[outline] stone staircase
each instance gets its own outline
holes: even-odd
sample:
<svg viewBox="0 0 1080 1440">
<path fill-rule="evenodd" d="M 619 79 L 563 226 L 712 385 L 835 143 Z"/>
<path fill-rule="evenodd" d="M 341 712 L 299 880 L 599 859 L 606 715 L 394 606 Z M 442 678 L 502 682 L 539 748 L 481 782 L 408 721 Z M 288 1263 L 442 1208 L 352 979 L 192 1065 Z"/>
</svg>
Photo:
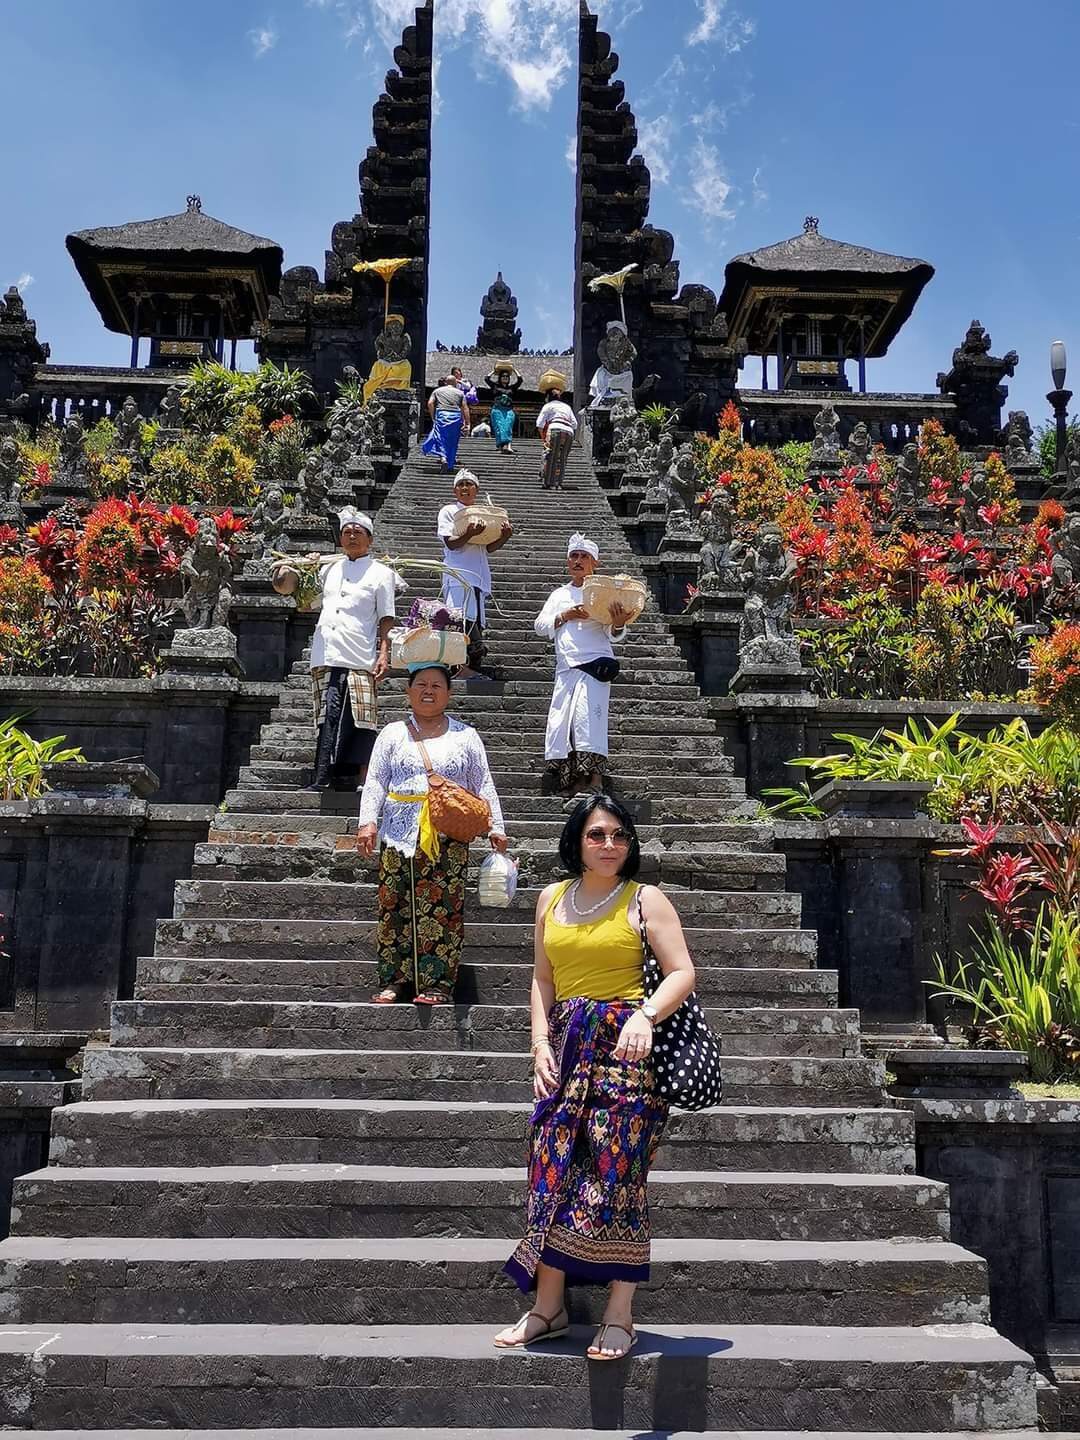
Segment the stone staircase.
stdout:
<svg viewBox="0 0 1080 1440">
<path fill-rule="evenodd" d="M 1032 1433 L 1037 1419 L 1032 1362 L 990 1329 L 984 1263 L 951 1243 L 945 1187 L 914 1175 L 913 1118 L 884 1100 L 881 1065 L 861 1055 L 857 1013 L 837 1008 L 835 972 L 821 970 L 784 873 L 666 627 L 649 611 L 632 630 L 613 695 L 612 758 L 618 790 L 638 809 L 649 877 L 665 883 L 683 916 L 703 995 L 727 1049 L 725 1106 L 713 1112 L 672 1117 L 654 1176 L 654 1280 L 639 1295 L 640 1346 L 627 1363 L 590 1367 L 581 1353 L 600 1292 L 572 1290 L 573 1339 L 526 1353 L 496 1353 L 491 1331 L 520 1313 L 520 1300 L 500 1270 L 520 1231 L 529 1064 L 526 1004 L 535 893 L 557 870 L 558 802 L 538 795 L 552 654 L 531 630 L 534 613 L 564 572 L 566 535 L 580 527 L 599 541 L 605 566 L 634 570 L 620 528 L 584 459 L 575 451 L 567 493 L 541 492 L 535 442 L 504 459 L 476 441 L 461 456 L 514 515 L 517 537 L 493 562 L 499 607 L 488 631 L 500 683 L 460 687 L 454 708 L 483 733 L 522 870 L 522 889 L 509 912 L 470 907 L 458 1006 L 432 1012 L 373 1006 L 374 867 L 336 843 L 355 826 L 356 797 L 304 794 L 314 747 L 306 675 L 298 665 L 262 735 L 140 969 L 135 999 L 116 1004 L 110 1044 L 86 1052 L 84 1101 L 55 1112 L 50 1166 L 16 1182 L 12 1237 L 3 1244 L 0 1424 L 16 1433 L 308 1437 L 332 1440 L 449 1436 L 464 1440 L 699 1433 Z M 378 519 L 378 552 L 434 556 L 434 519 L 450 484 L 423 460 L 404 470 Z M 385 710 L 402 713 L 401 684 L 393 685 Z"/>
</svg>

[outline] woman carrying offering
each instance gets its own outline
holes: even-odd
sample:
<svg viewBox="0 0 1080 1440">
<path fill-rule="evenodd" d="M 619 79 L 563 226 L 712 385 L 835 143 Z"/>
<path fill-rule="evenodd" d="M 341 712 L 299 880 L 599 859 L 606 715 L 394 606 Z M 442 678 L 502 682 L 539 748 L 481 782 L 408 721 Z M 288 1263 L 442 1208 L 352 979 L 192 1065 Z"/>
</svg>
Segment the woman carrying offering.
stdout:
<svg viewBox="0 0 1080 1440">
<path fill-rule="evenodd" d="M 603 1321 L 587 1351 L 590 1360 L 618 1360 L 636 1345 L 631 1306 L 637 1283 L 648 1278 L 650 1249 L 647 1177 L 667 1116 L 668 1104 L 659 1097 L 651 1057 L 654 1026 L 674 1013 L 694 988 L 694 970 L 676 911 L 659 889 L 636 884 L 641 852 L 632 817 L 620 803 L 599 793 L 583 800 L 565 824 L 559 854 L 572 879 L 546 887 L 537 901 L 530 1010 L 536 1106 L 532 1117 L 525 1236 L 504 1268 L 525 1293 L 536 1288 L 536 1307 L 493 1341 L 498 1348 L 516 1348 L 564 1335 L 570 1326 L 564 1297 L 566 1281 L 610 1284 Z M 642 918 L 664 978 L 654 995 L 644 997 Z"/>
<path fill-rule="evenodd" d="M 490 415 L 491 428 L 497 450 L 509 454 L 513 454 L 512 442 L 516 416 L 513 406 L 515 393 L 523 386 L 524 379 L 509 362 L 497 362 L 493 369 L 485 378 L 484 383 L 494 392 Z"/>
<path fill-rule="evenodd" d="M 470 434 L 470 414 L 465 395 L 450 376 L 444 376 L 429 398 L 427 409 L 432 421 L 432 429 L 420 447 L 423 454 L 441 459 L 449 472 L 456 463 L 458 447 L 462 436 Z"/>
<path fill-rule="evenodd" d="M 545 457 L 542 475 L 542 482 L 545 489 L 562 489 L 567 461 L 574 436 L 578 428 L 578 420 L 571 406 L 561 399 L 563 392 L 560 387 L 552 387 L 545 391 L 545 403 L 537 417 L 536 426 L 545 446 Z"/>
<path fill-rule="evenodd" d="M 428 768 L 486 800 L 491 816 L 490 842 L 492 849 L 503 853 L 508 845 L 500 803 L 481 738 L 471 727 L 446 714 L 451 695 L 451 676 L 444 666 L 424 663 L 410 665 L 406 694 L 411 713 L 408 719 L 387 724 L 376 739 L 361 800 L 356 848 L 369 857 L 380 842 L 378 953 L 380 991 L 372 999 L 382 1005 L 403 1000 L 411 989 L 416 1004 L 434 1005 L 450 1003 L 461 957 L 468 845 L 434 833 L 428 803 Z"/>
</svg>

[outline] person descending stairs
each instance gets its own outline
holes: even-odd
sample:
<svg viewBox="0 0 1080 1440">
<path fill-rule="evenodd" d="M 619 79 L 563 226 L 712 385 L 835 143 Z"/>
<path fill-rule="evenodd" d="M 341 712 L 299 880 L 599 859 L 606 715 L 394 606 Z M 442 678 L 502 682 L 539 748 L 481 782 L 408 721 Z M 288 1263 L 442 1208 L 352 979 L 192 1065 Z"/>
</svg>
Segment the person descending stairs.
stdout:
<svg viewBox="0 0 1080 1440">
<path fill-rule="evenodd" d="M 542 492 L 535 441 L 502 456 L 475 441 L 459 457 L 514 518 L 514 540 L 492 559 L 495 601 L 486 632 L 497 683 L 456 686 L 455 713 L 477 726 L 489 753 L 522 883 L 509 911 L 470 906 L 457 1004 L 430 1011 L 366 1003 L 375 985 L 373 863 L 338 844 L 355 825 L 357 796 L 310 793 L 313 738 L 306 664 L 299 662 L 158 933 L 154 953 L 140 962 L 135 998 L 115 1004 L 110 1041 L 86 1051 L 83 1101 L 55 1112 L 49 1166 L 16 1181 L 11 1236 L 3 1245 L 0 1423 L 17 1435 L 142 1434 L 390 1440 L 422 1435 L 478 1440 L 729 1432 L 1035 1433 L 1035 1373 L 1030 1359 L 991 1329 L 984 1262 L 950 1242 L 946 1187 L 915 1175 L 913 1116 L 884 1097 L 882 1065 L 861 1053 L 858 1013 L 838 1006 L 836 972 L 821 969 L 766 823 L 759 819 L 666 624 L 649 608 L 619 648 L 623 668 L 611 691 L 612 785 L 639 818 L 647 879 L 661 881 L 682 917 L 710 1021 L 726 1046 L 724 1106 L 671 1119 L 652 1175 L 653 1273 L 637 1298 L 638 1346 L 624 1362 L 590 1367 L 583 1354 L 602 1292 L 571 1290 L 571 1335 L 534 1352 L 495 1351 L 491 1336 L 517 1314 L 518 1298 L 500 1269 L 520 1233 L 529 1075 L 527 1000 L 536 891 L 558 875 L 559 800 L 539 794 L 553 657 L 531 622 L 564 571 L 567 535 L 582 529 L 599 542 L 603 567 L 635 574 L 635 560 L 582 451 L 572 450 L 564 492 Z M 447 478 L 414 454 L 377 517 L 376 554 L 436 556 L 435 514 L 450 496 Z M 404 712 L 400 681 L 387 690 L 384 720 Z"/>
</svg>

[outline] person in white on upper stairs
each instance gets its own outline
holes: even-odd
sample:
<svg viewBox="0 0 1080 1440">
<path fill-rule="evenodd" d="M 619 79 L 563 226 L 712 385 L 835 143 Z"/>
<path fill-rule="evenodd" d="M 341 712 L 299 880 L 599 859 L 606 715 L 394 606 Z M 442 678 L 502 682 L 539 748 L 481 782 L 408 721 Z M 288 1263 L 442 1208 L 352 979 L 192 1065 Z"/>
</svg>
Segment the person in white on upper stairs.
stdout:
<svg viewBox="0 0 1080 1440">
<path fill-rule="evenodd" d="M 556 666 L 553 691 L 546 726 L 544 790 L 549 793 L 558 791 L 569 797 L 566 808 L 572 808 L 575 795 L 603 790 L 610 782 L 608 730 L 610 683 L 618 669 L 612 641 L 622 639 L 632 612 L 614 604 L 610 609 L 611 623 L 606 625 L 591 618 L 583 604 L 583 584 L 595 570 L 600 556 L 597 544 L 578 532 L 569 538 L 567 564 L 569 582 L 552 592 L 533 625 L 537 634 L 555 642 Z"/>
<path fill-rule="evenodd" d="M 442 598 L 447 605 L 462 610 L 468 623 L 467 664 L 456 672 L 459 679 L 482 678 L 481 666 L 486 652 L 482 628 L 486 622 L 485 602 L 492 589 L 489 556 L 502 548 L 513 535 L 509 522 L 504 524 L 499 538 L 486 546 L 473 543 L 486 527 L 482 521 L 469 525 L 459 537 L 454 535 L 455 520 L 462 510 L 476 503 L 478 496 L 477 478 L 471 471 L 461 468 L 454 480 L 454 500 L 440 509 L 437 520 L 437 534 L 442 542 L 444 563 L 460 573 L 461 578 L 444 572 L 442 586 Z"/>
<path fill-rule="evenodd" d="M 545 391 L 545 403 L 537 416 L 536 427 L 544 443 L 545 457 L 541 476 L 544 489 L 563 489 L 566 466 L 573 440 L 578 428 L 578 420 L 571 406 L 562 399 L 563 391 L 556 386 Z"/>
</svg>

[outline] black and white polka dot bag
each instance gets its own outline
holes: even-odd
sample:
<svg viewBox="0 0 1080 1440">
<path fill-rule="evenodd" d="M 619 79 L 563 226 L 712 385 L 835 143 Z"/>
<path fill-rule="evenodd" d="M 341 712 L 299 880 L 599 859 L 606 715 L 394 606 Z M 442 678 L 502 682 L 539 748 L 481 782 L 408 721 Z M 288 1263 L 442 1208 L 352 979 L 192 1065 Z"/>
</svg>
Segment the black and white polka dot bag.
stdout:
<svg viewBox="0 0 1080 1440">
<path fill-rule="evenodd" d="M 684 1110 L 699 1110 L 720 1104 L 722 1096 L 721 1043 L 708 1027 L 696 993 L 691 993 L 674 1014 L 654 1026 L 652 1058 L 659 1094 L 670 1104 Z M 639 890 L 637 896 L 637 909 L 644 954 L 644 988 L 647 995 L 652 996 L 663 981 L 663 973 L 650 944 Z"/>
</svg>

